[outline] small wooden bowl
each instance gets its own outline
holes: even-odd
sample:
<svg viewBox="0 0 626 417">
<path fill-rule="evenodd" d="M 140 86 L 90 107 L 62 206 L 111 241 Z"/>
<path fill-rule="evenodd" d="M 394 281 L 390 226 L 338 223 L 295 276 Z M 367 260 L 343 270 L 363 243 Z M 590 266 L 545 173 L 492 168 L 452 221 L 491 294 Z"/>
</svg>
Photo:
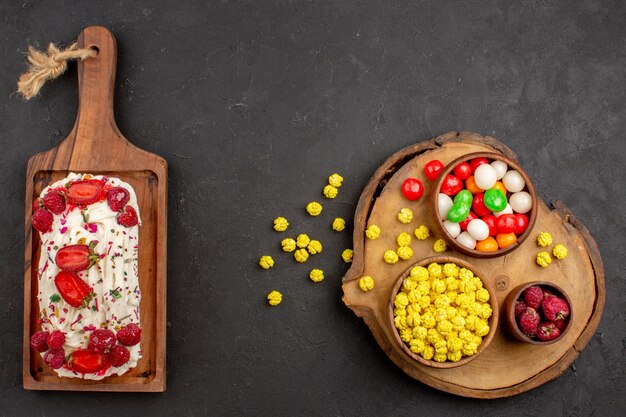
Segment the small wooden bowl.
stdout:
<svg viewBox="0 0 626 417">
<path fill-rule="evenodd" d="M 431 194 L 431 205 L 434 209 L 433 212 L 436 218 L 435 224 L 437 228 L 443 235 L 447 243 L 455 250 L 466 255 L 477 258 L 493 258 L 501 256 L 511 252 L 521 245 L 531 233 L 537 217 L 537 199 L 534 186 L 527 173 L 513 160 L 497 153 L 485 152 L 478 152 L 465 155 L 456 159 L 447 165 L 434 184 Z M 516 242 L 504 248 L 494 252 L 482 252 L 474 249 L 470 249 L 458 243 L 455 238 L 449 235 L 443 224 L 443 220 L 439 217 L 438 204 L 438 194 L 444 179 L 459 164 L 479 157 L 483 157 L 492 160 L 499 160 L 504 162 L 511 168 L 518 171 L 524 179 L 526 187 L 523 189 L 530 194 L 532 201 L 532 208 L 530 212 L 525 214 L 529 217 L 529 223 L 527 228 L 524 233 L 519 236 Z"/>
<path fill-rule="evenodd" d="M 410 358 L 424 365 L 436 368 L 454 368 L 465 364 L 473 360 L 481 353 L 485 350 L 494 337 L 498 323 L 499 317 L 498 303 L 495 297 L 495 292 L 489 281 L 485 277 L 476 267 L 461 259 L 449 256 L 437 256 L 426 258 L 413 264 L 409 267 L 397 278 L 395 283 L 392 288 L 388 304 L 388 323 L 391 327 L 394 341 Z M 437 362 L 433 360 L 427 360 L 412 352 L 409 348 L 401 339 L 398 331 L 394 323 L 394 300 L 405 278 L 410 275 L 411 269 L 417 266 L 424 266 L 434 262 L 442 264 L 449 263 L 454 263 L 458 266 L 471 270 L 476 276 L 480 277 L 483 283 L 483 287 L 488 290 L 490 296 L 489 303 L 493 311 L 492 315 L 489 320 L 490 331 L 483 339 L 481 344 L 475 354 L 470 356 L 465 356 L 457 362 L 448 361 L 444 362 Z"/>
<path fill-rule="evenodd" d="M 561 340 L 569 330 L 573 317 L 573 311 L 571 299 L 560 287 L 553 283 L 542 281 L 536 281 L 525 283 L 518 286 L 511 290 L 505 299 L 503 306 L 504 319 L 509 333 L 517 340 L 527 343 L 539 345 L 547 345 Z M 535 340 L 528 337 L 519 329 L 515 316 L 515 304 L 525 290 L 534 285 L 542 287 L 547 287 L 553 294 L 561 297 L 568 303 L 570 310 L 569 316 L 566 320 L 566 326 L 558 338 L 550 341 L 545 341 Z"/>
</svg>

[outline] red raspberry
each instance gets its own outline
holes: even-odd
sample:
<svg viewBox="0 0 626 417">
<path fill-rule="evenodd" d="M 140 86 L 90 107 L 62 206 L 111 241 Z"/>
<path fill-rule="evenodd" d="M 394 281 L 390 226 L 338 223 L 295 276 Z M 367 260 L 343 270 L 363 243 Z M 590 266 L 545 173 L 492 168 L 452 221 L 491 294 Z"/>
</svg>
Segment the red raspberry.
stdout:
<svg viewBox="0 0 626 417">
<path fill-rule="evenodd" d="M 43 352 L 48 350 L 49 348 L 47 341 L 49 336 L 49 332 L 45 331 L 41 331 L 34 333 L 31 337 L 30 346 L 34 351 L 39 352 Z"/>
<path fill-rule="evenodd" d="M 141 339 L 141 329 L 138 324 L 130 323 L 124 327 L 117 333 L 117 337 L 120 343 L 127 346 L 133 346 L 139 343 Z"/>
<path fill-rule="evenodd" d="M 518 324 L 522 332 L 531 338 L 535 337 L 537 334 L 540 321 L 540 317 L 536 310 L 528 306 L 520 315 L 518 319 Z"/>
<path fill-rule="evenodd" d="M 515 305 L 515 317 L 518 318 L 527 307 L 526 303 L 522 300 L 518 300 Z"/>
<path fill-rule="evenodd" d="M 112 366 L 117 367 L 121 366 L 128 362 L 130 358 L 130 352 L 125 346 L 117 345 L 111 349 L 111 350 L 107 355 L 107 359 Z"/>
<path fill-rule="evenodd" d="M 107 353 L 115 346 L 117 341 L 116 336 L 114 332 L 108 329 L 95 329 L 91 334 L 89 338 L 88 344 L 88 348 L 93 351 L 103 353 Z"/>
<path fill-rule="evenodd" d="M 550 296 L 543 299 L 542 304 L 542 309 L 543 313 L 548 320 L 564 319 L 569 316 L 570 312 L 569 306 L 566 301 L 556 296 Z"/>
<path fill-rule="evenodd" d="M 107 202 L 112 211 L 118 212 L 121 211 L 128 202 L 130 198 L 130 194 L 125 188 L 121 187 L 112 187 L 107 193 Z"/>
<path fill-rule="evenodd" d="M 33 201 L 32 210 L 34 212 L 38 209 L 43 207 L 43 201 L 42 199 L 38 197 Z"/>
<path fill-rule="evenodd" d="M 49 211 L 44 208 L 39 208 L 33 213 L 32 220 L 32 224 L 35 229 L 43 233 L 51 231 L 53 220 L 53 216 Z"/>
<path fill-rule="evenodd" d="M 62 348 L 65 342 L 65 333 L 57 330 L 51 333 L 48 337 L 47 342 L 49 348 L 52 349 L 57 349 Z"/>
<path fill-rule="evenodd" d="M 50 191 L 45 195 L 43 199 L 43 203 L 44 207 L 54 214 L 61 214 L 66 208 L 66 201 L 64 195 L 58 191 Z"/>
<path fill-rule="evenodd" d="M 525 290 L 523 294 L 523 298 L 526 303 L 528 307 L 538 310 L 540 306 L 543 299 L 543 291 L 540 287 L 535 285 L 530 287 Z"/>
<path fill-rule="evenodd" d="M 559 329 L 551 322 L 544 322 L 539 325 L 538 329 L 537 338 L 542 341 L 550 341 L 555 339 L 559 337 L 561 333 Z"/>
<path fill-rule="evenodd" d="M 562 332 L 566 326 L 566 323 L 564 319 L 558 319 L 550 322 L 551 323 L 553 324 Z"/>
<path fill-rule="evenodd" d="M 131 205 L 127 205 L 122 212 L 117 215 L 117 223 L 121 225 L 126 227 L 130 227 L 134 226 L 138 224 L 138 218 L 137 214 L 135 210 Z"/>
<path fill-rule="evenodd" d="M 53 369 L 58 369 L 62 367 L 65 362 L 65 351 L 61 348 L 54 348 L 56 349 L 51 349 L 47 351 L 44 355 L 44 359 L 45 363 Z"/>
</svg>

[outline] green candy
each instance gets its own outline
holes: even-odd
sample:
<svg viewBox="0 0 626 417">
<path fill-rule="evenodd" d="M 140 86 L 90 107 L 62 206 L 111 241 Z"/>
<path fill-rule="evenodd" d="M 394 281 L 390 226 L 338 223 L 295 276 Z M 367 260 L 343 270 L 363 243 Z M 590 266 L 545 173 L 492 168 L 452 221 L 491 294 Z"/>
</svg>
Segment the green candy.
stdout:
<svg viewBox="0 0 626 417">
<path fill-rule="evenodd" d="M 498 212 L 503 210 L 507 206 L 507 201 L 506 196 L 501 190 L 494 188 L 487 190 L 484 194 L 484 203 L 487 208 L 494 212 Z"/>
<path fill-rule="evenodd" d="M 470 191 L 466 190 L 461 190 L 454 198 L 454 203 L 462 203 L 467 205 L 471 207 L 473 200 L 473 196 Z"/>
<path fill-rule="evenodd" d="M 468 215 L 470 210 L 470 206 L 462 202 L 455 202 L 448 212 L 448 220 L 457 223 L 462 221 L 466 219 Z"/>
</svg>

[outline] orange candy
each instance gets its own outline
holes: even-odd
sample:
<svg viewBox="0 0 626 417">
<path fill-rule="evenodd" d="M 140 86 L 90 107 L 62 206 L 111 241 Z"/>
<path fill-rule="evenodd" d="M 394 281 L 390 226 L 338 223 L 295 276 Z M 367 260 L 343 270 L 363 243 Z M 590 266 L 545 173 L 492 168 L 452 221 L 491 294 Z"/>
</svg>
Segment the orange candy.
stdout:
<svg viewBox="0 0 626 417">
<path fill-rule="evenodd" d="M 473 175 L 472 174 L 465 182 L 465 188 L 471 192 L 472 194 L 476 194 L 484 192 L 485 191 L 481 189 L 476 185 L 475 180 Z"/>
<path fill-rule="evenodd" d="M 517 241 L 517 235 L 514 233 L 509 233 L 505 234 L 497 234 L 496 237 L 497 243 L 500 249 L 502 249 L 509 246 Z"/>
<path fill-rule="evenodd" d="M 483 252 L 495 252 L 499 249 L 498 244 L 498 242 L 491 236 L 487 238 L 476 243 L 476 250 Z"/>
<path fill-rule="evenodd" d="M 507 190 L 501 181 L 497 181 L 493 187 L 491 188 L 499 189 L 506 197 L 507 193 Z"/>
</svg>

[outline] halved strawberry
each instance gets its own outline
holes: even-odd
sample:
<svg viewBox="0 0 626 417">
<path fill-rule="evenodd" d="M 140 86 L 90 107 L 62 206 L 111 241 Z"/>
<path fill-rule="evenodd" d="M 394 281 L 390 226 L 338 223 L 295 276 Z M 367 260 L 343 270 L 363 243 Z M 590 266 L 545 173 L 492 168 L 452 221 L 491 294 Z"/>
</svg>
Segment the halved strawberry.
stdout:
<svg viewBox="0 0 626 417">
<path fill-rule="evenodd" d="M 89 285 L 74 272 L 62 271 L 55 276 L 55 285 L 61 296 L 67 303 L 76 308 L 80 308 L 88 306 L 94 295 L 93 290 Z"/>
<path fill-rule="evenodd" d="M 58 251 L 55 258 L 55 263 L 61 270 L 66 271 L 78 272 L 88 269 L 100 260 L 100 256 L 94 252 L 94 247 L 98 243 L 94 241 L 87 245 L 81 244 L 65 246 Z"/>
<path fill-rule="evenodd" d="M 95 373 L 109 367 L 110 365 L 106 358 L 105 354 L 84 349 L 79 349 L 72 351 L 69 365 L 71 369 L 79 373 Z"/>
<path fill-rule="evenodd" d="M 98 201 L 102 198 L 102 193 L 104 182 L 100 180 L 93 180 L 80 180 L 73 182 L 67 187 L 66 196 L 70 202 L 76 205 L 86 205 L 94 203 Z"/>
<path fill-rule="evenodd" d="M 43 205 L 52 213 L 57 215 L 62 213 L 66 208 L 66 202 L 64 194 L 60 192 L 55 190 L 50 190 L 43 198 Z"/>
</svg>

